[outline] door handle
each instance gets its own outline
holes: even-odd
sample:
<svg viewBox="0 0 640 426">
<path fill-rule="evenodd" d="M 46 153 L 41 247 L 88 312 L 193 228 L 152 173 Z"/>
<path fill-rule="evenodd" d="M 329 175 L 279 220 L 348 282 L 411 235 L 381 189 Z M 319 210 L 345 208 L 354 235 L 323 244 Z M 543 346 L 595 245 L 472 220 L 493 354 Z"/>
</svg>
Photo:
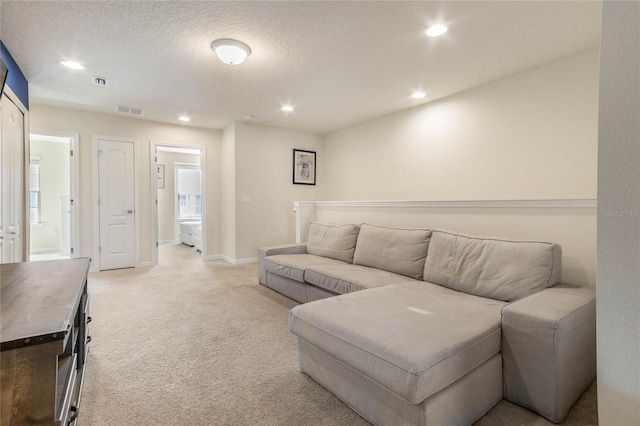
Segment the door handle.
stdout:
<svg viewBox="0 0 640 426">
<path fill-rule="evenodd" d="M 126 213 L 130 214 L 134 212 L 132 211 L 134 210 L 130 209 L 126 211 L 128 212 Z"/>
</svg>

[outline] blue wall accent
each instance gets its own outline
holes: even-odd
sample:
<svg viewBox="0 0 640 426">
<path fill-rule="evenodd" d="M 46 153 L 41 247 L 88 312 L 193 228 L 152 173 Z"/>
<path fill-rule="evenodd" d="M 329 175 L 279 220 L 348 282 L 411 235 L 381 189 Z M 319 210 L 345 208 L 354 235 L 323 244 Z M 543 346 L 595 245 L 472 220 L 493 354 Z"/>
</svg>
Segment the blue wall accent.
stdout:
<svg viewBox="0 0 640 426">
<path fill-rule="evenodd" d="M 27 80 L 4 44 L 0 41 L 0 56 L 2 61 L 9 70 L 6 83 L 26 108 L 29 109 L 28 81 Z"/>
</svg>

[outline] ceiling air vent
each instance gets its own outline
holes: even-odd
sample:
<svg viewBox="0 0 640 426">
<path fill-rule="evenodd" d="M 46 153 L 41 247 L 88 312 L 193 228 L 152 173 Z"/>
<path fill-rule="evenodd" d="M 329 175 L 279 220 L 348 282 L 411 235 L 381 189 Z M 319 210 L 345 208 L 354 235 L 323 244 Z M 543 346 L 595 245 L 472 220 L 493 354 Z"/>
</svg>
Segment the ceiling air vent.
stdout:
<svg viewBox="0 0 640 426">
<path fill-rule="evenodd" d="M 109 84 L 109 80 L 106 78 L 102 77 L 92 76 L 92 83 L 97 86 L 108 86 Z"/>
<path fill-rule="evenodd" d="M 143 115 L 144 111 L 144 110 L 140 108 L 121 106 L 117 106 L 116 109 L 118 112 L 139 116 Z"/>
</svg>

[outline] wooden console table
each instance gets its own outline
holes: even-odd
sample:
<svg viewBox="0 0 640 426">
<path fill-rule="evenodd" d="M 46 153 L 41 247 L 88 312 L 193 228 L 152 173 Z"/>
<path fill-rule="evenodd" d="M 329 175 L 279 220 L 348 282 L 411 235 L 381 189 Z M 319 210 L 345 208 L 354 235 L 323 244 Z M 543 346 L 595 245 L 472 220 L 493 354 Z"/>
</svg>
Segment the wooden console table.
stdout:
<svg viewBox="0 0 640 426">
<path fill-rule="evenodd" d="M 0 298 L 1 350 L 0 354 L 1 372 L 1 388 L 0 424 L 9 426 L 40 425 L 68 426 L 75 424 L 89 342 L 88 325 L 90 321 L 87 288 L 87 277 L 90 261 L 89 257 L 69 260 L 6 264 L 0 265 L 0 277 L 1 287 Z"/>
</svg>

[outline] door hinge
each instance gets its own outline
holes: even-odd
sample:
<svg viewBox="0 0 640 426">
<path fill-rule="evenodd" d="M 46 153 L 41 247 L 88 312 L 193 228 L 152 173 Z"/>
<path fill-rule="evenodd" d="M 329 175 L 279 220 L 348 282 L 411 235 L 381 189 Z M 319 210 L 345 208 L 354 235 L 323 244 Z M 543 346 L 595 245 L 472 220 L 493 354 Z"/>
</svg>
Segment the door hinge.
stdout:
<svg viewBox="0 0 640 426">
<path fill-rule="evenodd" d="M 73 206 L 74 204 L 74 199 L 70 199 L 70 205 Z"/>
<path fill-rule="evenodd" d="M 158 201 L 156 198 L 155 203 L 157 205 L 158 205 Z"/>
<path fill-rule="evenodd" d="M 157 160 L 157 155 L 154 159 L 157 164 L 158 158 Z"/>
<path fill-rule="evenodd" d="M 72 150 L 70 150 L 70 156 L 74 157 L 72 156 L 74 156 L 74 151 Z"/>
<path fill-rule="evenodd" d="M 156 249 L 159 245 L 158 242 L 156 242 Z"/>
<path fill-rule="evenodd" d="M 74 254 L 74 248 L 70 248 L 70 253 L 73 254 Z"/>
</svg>

